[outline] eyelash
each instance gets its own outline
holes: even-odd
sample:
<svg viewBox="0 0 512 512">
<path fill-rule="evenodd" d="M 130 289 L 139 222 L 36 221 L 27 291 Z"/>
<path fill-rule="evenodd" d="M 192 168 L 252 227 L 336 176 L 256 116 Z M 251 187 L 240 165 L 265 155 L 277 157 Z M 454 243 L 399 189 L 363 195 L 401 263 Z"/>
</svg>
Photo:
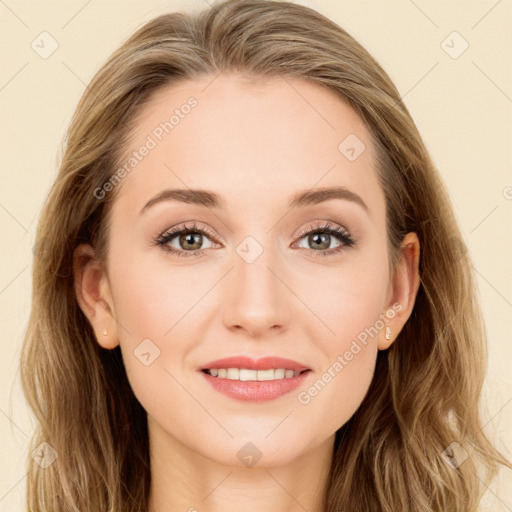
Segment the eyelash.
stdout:
<svg viewBox="0 0 512 512">
<path fill-rule="evenodd" d="M 325 224 L 307 228 L 301 231 L 298 235 L 298 241 L 305 237 L 303 236 L 324 233 L 332 235 L 339 240 L 342 244 L 334 249 L 322 250 L 317 251 L 312 249 L 305 249 L 311 252 L 313 257 L 334 255 L 347 248 L 353 247 L 356 243 L 347 229 L 326 222 Z M 194 251 L 177 250 L 165 244 L 168 243 L 178 235 L 194 233 L 202 234 L 215 241 L 215 236 L 206 228 L 198 228 L 194 222 L 192 226 L 185 225 L 172 228 L 158 236 L 154 241 L 154 244 L 162 247 L 162 249 L 178 257 L 200 256 L 204 255 L 205 248 Z"/>
</svg>

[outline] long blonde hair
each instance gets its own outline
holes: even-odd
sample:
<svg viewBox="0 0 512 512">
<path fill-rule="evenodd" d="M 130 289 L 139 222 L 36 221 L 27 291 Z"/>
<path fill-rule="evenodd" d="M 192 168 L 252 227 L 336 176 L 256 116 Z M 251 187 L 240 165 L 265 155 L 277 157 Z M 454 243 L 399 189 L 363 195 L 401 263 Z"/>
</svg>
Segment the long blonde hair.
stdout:
<svg viewBox="0 0 512 512">
<path fill-rule="evenodd" d="M 333 458 L 325 495 L 325 512 L 387 511 L 437 511 L 464 512 L 476 510 L 483 491 L 481 481 L 490 482 L 501 464 L 512 467 L 483 434 L 479 409 L 486 364 L 486 337 L 472 267 L 445 188 L 412 119 L 391 79 L 366 50 L 343 29 L 313 9 L 287 2 L 264 0 L 229 0 L 197 13 L 169 13 L 154 18 L 127 39 L 99 70 L 82 96 L 69 128 L 57 178 L 48 195 L 38 224 L 34 262 L 32 308 L 21 356 L 22 388 L 39 425 L 32 439 L 32 450 L 42 443 L 58 457 L 45 468 L 28 457 L 27 504 L 31 512 L 140 512 L 146 510 L 151 479 L 146 412 L 132 393 L 119 349 L 103 350 L 96 341 L 92 328 L 78 305 L 73 284 L 73 250 L 80 242 L 92 243 L 101 259 L 106 257 L 109 237 L 108 217 L 116 190 L 99 200 L 93 192 L 104 185 L 118 167 L 135 118 L 156 91 L 181 80 L 232 71 L 251 78 L 296 77 L 327 87 L 349 103 L 366 124 L 378 153 L 378 177 L 385 194 L 388 241 L 392 267 L 396 268 L 400 242 L 407 232 L 416 231 L 421 245 L 420 272 L 421 283 L 412 314 L 391 348 L 378 353 L 375 374 L 367 395 L 352 418 L 337 431 Z"/>
</svg>

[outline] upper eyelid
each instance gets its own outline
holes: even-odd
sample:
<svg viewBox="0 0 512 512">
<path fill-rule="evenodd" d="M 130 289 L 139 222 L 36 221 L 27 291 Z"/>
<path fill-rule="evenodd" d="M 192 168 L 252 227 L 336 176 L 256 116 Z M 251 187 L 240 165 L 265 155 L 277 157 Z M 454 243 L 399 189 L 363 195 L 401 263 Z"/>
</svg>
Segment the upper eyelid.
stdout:
<svg viewBox="0 0 512 512">
<path fill-rule="evenodd" d="M 186 222 L 184 224 L 173 227 L 166 230 L 160 235 L 159 234 L 158 238 L 166 237 L 164 236 L 170 235 L 175 236 L 183 232 L 189 231 L 190 232 L 201 232 L 207 235 L 212 238 L 216 239 L 222 237 L 218 237 L 209 231 L 211 230 L 201 225 L 196 225 L 194 220 L 192 226 L 188 226 Z"/>
<path fill-rule="evenodd" d="M 190 232 L 202 232 L 215 242 L 218 243 L 217 239 L 220 239 L 220 243 L 224 243 L 223 239 L 212 233 L 210 229 L 201 223 L 197 224 L 196 221 L 192 221 L 192 227 L 185 222 L 174 227 L 166 229 L 161 235 L 157 236 L 157 240 L 168 236 L 172 236 L 172 238 L 183 232 L 189 231 Z M 352 232 L 349 228 L 334 221 L 321 220 L 314 223 L 314 224 L 300 229 L 298 233 L 294 237 L 302 238 L 312 232 L 325 230 L 331 228 L 338 228 L 343 232 L 345 232 L 353 238 Z"/>
<path fill-rule="evenodd" d="M 313 232 L 332 229 L 337 230 L 351 234 L 351 230 L 345 226 L 335 222 L 327 221 L 318 221 L 318 224 L 310 226 L 303 228 L 295 235 L 301 237 Z"/>
</svg>

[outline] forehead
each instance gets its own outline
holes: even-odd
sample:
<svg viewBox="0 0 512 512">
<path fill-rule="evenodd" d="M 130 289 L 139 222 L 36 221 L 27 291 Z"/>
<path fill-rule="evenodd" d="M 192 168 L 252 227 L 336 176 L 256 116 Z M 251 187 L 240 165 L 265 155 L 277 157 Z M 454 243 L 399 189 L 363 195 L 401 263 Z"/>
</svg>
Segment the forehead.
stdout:
<svg viewBox="0 0 512 512">
<path fill-rule="evenodd" d="M 248 206 L 248 201 L 259 207 L 270 208 L 279 203 L 283 208 L 296 190 L 341 185 L 364 197 L 367 204 L 380 212 L 384 206 L 374 167 L 374 150 L 367 128 L 352 108 L 332 90 L 301 79 L 277 78 L 262 80 L 248 80 L 236 75 L 222 75 L 178 82 L 156 92 L 137 117 L 120 164 L 128 171 L 122 181 L 119 201 L 126 207 L 141 209 L 149 198 L 166 188 L 197 188 L 216 191 L 227 198 L 234 210 Z"/>
</svg>

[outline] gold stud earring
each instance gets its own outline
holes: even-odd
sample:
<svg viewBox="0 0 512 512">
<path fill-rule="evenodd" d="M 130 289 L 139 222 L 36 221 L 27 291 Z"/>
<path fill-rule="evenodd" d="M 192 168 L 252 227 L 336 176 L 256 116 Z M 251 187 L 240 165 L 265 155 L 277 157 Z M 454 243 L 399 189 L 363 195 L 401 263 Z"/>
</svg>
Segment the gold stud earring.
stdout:
<svg viewBox="0 0 512 512">
<path fill-rule="evenodd" d="M 388 341 L 389 340 L 391 336 L 391 331 L 390 327 L 386 327 L 386 330 L 385 337 Z"/>
<path fill-rule="evenodd" d="M 105 328 L 102 332 L 103 335 L 106 336 L 108 335 L 106 334 L 108 334 L 106 329 Z"/>
</svg>

